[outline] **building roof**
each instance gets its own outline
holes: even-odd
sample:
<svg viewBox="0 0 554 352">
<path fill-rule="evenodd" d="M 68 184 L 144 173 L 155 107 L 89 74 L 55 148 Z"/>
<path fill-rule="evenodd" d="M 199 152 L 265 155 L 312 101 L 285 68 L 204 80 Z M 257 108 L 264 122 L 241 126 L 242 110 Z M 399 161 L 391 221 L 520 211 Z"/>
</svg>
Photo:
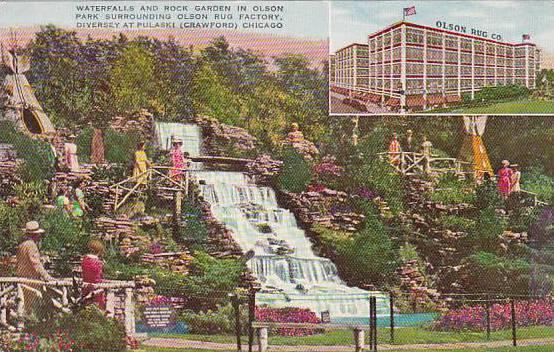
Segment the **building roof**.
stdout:
<svg viewBox="0 0 554 352">
<path fill-rule="evenodd" d="M 405 21 L 399 21 L 394 23 L 379 31 L 369 35 L 368 38 L 369 39 L 391 30 L 400 27 L 403 23 L 407 26 L 418 28 L 431 30 L 437 32 L 447 33 L 455 36 L 459 36 L 469 38 L 478 39 L 487 42 L 512 46 L 521 46 L 525 45 L 536 46 L 535 44 L 531 43 L 513 43 L 503 42 L 477 36 L 443 29 L 409 22 Z"/>
<path fill-rule="evenodd" d="M 368 44 L 356 43 L 352 43 L 335 51 L 335 53 L 337 53 L 348 48 L 355 46 L 369 47 L 369 45 Z"/>
</svg>

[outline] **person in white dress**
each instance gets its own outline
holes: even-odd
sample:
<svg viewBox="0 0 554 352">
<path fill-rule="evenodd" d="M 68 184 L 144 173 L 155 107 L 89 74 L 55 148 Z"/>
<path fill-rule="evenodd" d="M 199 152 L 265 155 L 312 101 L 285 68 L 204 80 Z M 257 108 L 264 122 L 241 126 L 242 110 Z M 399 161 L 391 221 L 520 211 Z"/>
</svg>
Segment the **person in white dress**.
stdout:
<svg viewBox="0 0 554 352">
<path fill-rule="evenodd" d="M 513 164 L 512 167 L 513 173 L 511 179 L 511 184 L 512 184 L 511 188 L 511 192 L 520 192 L 521 190 L 520 184 L 521 178 L 521 173 L 517 164 Z"/>
<path fill-rule="evenodd" d="M 73 172 L 79 172 L 80 170 L 77 153 L 77 146 L 75 143 L 75 135 L 70 135 L 67 142 L 64 145 L 65 162 L 68 168 Z"/>
</svg>

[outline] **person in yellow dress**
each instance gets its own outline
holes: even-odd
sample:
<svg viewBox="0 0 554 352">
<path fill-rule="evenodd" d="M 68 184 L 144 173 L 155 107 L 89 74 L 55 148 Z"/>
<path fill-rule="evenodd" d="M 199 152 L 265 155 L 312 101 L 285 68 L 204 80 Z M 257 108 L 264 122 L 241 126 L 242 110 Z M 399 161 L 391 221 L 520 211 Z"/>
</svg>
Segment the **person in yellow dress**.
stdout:
<svg viewBox="0 0 554 352">
<path fill-rule="evenodd" d="M 151 168 L 151 162 L 149 161 L 145 151 L 145 143 L 140 141 L 137 145 L 137 149 L 135 153 L 135 158 L 133 172 L 133 177 L 135 177 L 137 183 L 142 185 L 146 185 L 148 180 L 148 175 L 145 173 L 150 166 Z"/>
</svg>

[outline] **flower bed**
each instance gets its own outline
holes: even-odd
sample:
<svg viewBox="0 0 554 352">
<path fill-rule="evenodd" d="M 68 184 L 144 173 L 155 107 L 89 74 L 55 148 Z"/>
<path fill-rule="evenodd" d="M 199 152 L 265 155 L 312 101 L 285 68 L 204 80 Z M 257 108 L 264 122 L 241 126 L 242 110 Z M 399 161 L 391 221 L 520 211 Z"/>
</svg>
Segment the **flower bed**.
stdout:
<svg viewBox="0 0 554 352">
<path fill-rule="evenodd" d="M 262 322 L 272 322 L 295 323 L 312 323 L 319 324 L 321 321 L 316 314 L 308 309 L 296 308 L 291 307 L 287 308 L 256 307 L 256 320 Z M 316 334 L 322 331 L 315 329 L 282 328 L 278 328 L 274 332 L 282 336 L 304 336 Z"/>
<path fill-rule="evenodd" d="M 450 310 L 439 318 L 434 324 L 434 329 L 441 331 L 482 331 L 486 329 L 486 307 L 482 305 L 476 306 L 467 306 L 457 309 Z M 545 325 L 551 325 L 554 315 L 551 303 L 547 300 L 535 300 L 533 301 L 522 301 L 516 302 L 515 307 L 517 326 L 521 327 Z M 509 302 L 503 303 L 493 304 L 490 309 L 491 329 L 496 330 L 508 329 L 511 325 L 511 306 Z"/>
</svg>

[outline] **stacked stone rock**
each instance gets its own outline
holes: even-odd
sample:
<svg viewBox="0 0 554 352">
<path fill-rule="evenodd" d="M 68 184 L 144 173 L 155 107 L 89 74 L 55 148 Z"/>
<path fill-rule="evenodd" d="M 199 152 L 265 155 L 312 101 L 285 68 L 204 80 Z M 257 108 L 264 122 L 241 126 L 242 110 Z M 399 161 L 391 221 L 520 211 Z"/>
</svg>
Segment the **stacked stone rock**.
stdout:
<svg viewBox="0 0 554 352">
<path fill-rule="evenodd" d="M 242 128 L 221 123 L 216 119 L 205 116 L 197 116 L 192 119 L 192 122 L 198 124 L 202 130 L 204 154 L 211 155 L 224 155 L 225 151 L 222 147 L 225 146 L 231 146 L 237 150 L 242 151 L 247 151 L 254 150 L 257 143 L 257 139 L 248 133 L 248 131 Z"/>
<path fill-rule="evenodd" d="M 118 218 L 98 217 L 95 222 L 96 228 L 94 234 L 106 242 L 117 244 L 122 254 L 128 256 L 141 251 L 141 250 L 149 247 L 151 243 L 150 237 L 138 235 L 136 231 L 134 222 L 123 216 Z"/>
<path fill-rule="evenodd" d="M 281 169 L 283 162 L 272 158 L 266 154 L 262 154 L 246 165 L 246 168 L 249 175 L 253 176 L 257 184 L 270 185 L 273 178 L 278 175 Z"/>
<path fill-rule="evenodd" d="M 400 289 L 404 294 L 408 294 L 413 303 L 417 305 L 424 305 L 430 302 L 437 302 L 440 297 L 438 291 L 434 289 L 430 289 L 427 285 L 425 276 L 420 272 L 419 265 L 417 260 L 408 260 L 404 265 L 397 269 L 396 273 L 400 280 Z"/>
<path fill-rule="evenodd" d="M 154 122 L 153 115 L 145 109 L 142 109 L 129 116 L 118 116 L 114 118 L 111 122 L 111 127 L 115 130 L 121 132 L 138 132 L 143 140 L 147 140 L 151 139 L 152 133 L 154 126 Z"/>
<path fill-rule="evenodd" d="M 309 226 L 317 224 L 330 229 L 351 232 L 359 230 L 365 218 L 363 214 L 361 214 L 346 210 L 339 210 L 331 212 L 327 211 L 328 204 L 348 204 L 350 196 L 345 192 L 328 189 L 327 188 L 320 191 L 311 191 L 299 193 L 295 193 L 283 192 L 282 197 L 287 208 L 291 209 L 301 222 Z"/>
<path fill-rule="evenodd" d="M 188 274 L 189 270 L 189 266 L 192 259 L 191 254 L 187 251 L 181 251 L 177 252 L 172 252 L 152 254 L 150 253 L 143 254 L 141 260 L 144 263 L 154 265 L 179 273 L 184 274 Z"/>
</svg>

